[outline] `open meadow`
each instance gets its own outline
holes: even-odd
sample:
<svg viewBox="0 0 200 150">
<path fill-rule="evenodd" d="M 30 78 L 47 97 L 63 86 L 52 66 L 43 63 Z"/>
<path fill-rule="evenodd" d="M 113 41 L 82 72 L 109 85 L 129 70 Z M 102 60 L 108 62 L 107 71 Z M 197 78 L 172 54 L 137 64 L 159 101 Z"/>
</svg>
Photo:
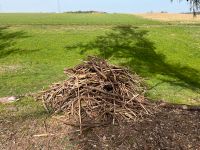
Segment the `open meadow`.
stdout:
<svg viewBox="0 0 200 150">
<path fill-rule="evenodd" d="M 47 87 L 50 84 L 65 79 L 63 72 L 64 67 L 72 67 L 79 63 L 82 59 L 91 54 L 100 55 L 107 58 L 112 62 L 129 68 L 142 76 L 150 89 L 148 95 L 151 99 L 168 101 L 176 103 L 185 103 L 194 104 L 199 102 L 200 72 L 200 44 L 199 39 L 200 27 L 189 25 L 171 25 L 167 22 L 163 23 L 158 21 L 148 20 L 131 15 L 111 14 L 0 14 L 0 36 L 0 76 L 0 96 L 20 95 L 40 91 L 43 87 Z M 82 53 L 83 49 L 86 52 Z M 126 28 L 119 28 L 124 26 Z"/>
<path fill-rule="evenodd" d="M 200 105 L 200 27 L 198 23 L 194 24 L 187 21 L 186 23 L 180 22 L 172 23 L 170 20 L 162 21 L 150 19 L 145 19 L 139 16 L 124 14 L 102 14 L 98 13 L 90 14 L 72 14 L 68 13 L 58 14 L 41 14 L 0 14 L 0 97 L 12 96 L 21 96 L 32 93 L 36 93 L 46 88 L 53 83 L 65 80 L 66 76 L 63 72 L 64 68 L 69 67 L 73 67 L 78 64 L 89 55 L 96 55 L 108 59 L 109 62 L 126 67 L 143 77 L 145 83 L 148 89 L 146 96 L 151 100 L 155 101 L 160 100 L 172 103 L 196 105 Z M 0 123 L 0 130 L 6 126 L 13 128 L 13 131 L 17 131 L 17 125 L 22 130 L 26 128 L 33 129 L 33 124 L 42 125 L 44 120 L 48 115 L 40 104 L 35 102 L 32 98 L 23 98 L 19 101 L 11 104 L 0 104 L 0 122 L 6 118 L 11 122 Z M 0 135 L 0 143 L 7 143 L 6 138 Z M 4 129 L 5 134 L 11 135 L 10 130 Z M 28 133 L 24 132 L 19 135 L 19 139 Z M 30 128 L 28 121 L 33 123 Z M 19 122 L 24 122 L 22 127 Z M 17 145 L 23 149 L 23 145 Z M 31 133 L 35 134 L 34 128 Z M 13 126 L 13 122 L 16 127 Z"/>
</svg>

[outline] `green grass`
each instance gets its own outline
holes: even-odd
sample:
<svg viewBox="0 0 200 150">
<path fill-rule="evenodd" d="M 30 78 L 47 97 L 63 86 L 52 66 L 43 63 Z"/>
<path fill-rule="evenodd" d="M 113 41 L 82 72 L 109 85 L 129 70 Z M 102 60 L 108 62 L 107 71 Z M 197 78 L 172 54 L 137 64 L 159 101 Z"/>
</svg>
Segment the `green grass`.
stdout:
<svg viewBox="0 0 200 150">
<path fill-rule="evenodd" d="M 94 14 L 85 14 L 79 13 L 81 14 L 75 13 L 77 14 L 71 13 L 56 14 L 54 13 L 46 13 L 42 14 L 36 13 L 31 13 L 27 14 L 21 13 L 22 14 L 17 13 L 19 14 L 0 14 L 0 24 L 9 25 L 18 25 L 31 24 L 44 25 L 114 25 L 125 24 L 144 25 L 161 24 L 161 22 L 157 21 L 150 20 L 144 19 L 143 18 L 132 15 L 118 14 L 102 14 L 98 13 Z"/>
<path fill-rule="evenodd" d="M 0 22 L 1 26 L 0 31 L 0 97 L 11 95 L 18 95 L 38 91 L 52 83 L 60 81 L 66 78 L 62 71 L 66 67 L 72 67 L 79 63 L 84 58 L 88 55 L 96 54 L 102 57 L 106 57 L 110 62 L 128 67 L 143 77 L 149 89 L 147 96 L 152 99 L 159 100 L 163 100 L 175 103 L 199 104 L 200 94 L 200 43 L 199 39 L 200 31 L 200 26 L 180 25 L 169 25 L 155 21 L 151 21 L 130 15 L 112 14 L 0 14 Z M 124 25 L 130 25 L 137 26 L 137 29 Z"/>
<path fill-rule="evenodd" d="M 9 121 L 18 122 L 22 122 L 28 119 L 30 120 L 39 119 L 44 119 L 49 116 L 49 115 L 44 108 L 40 102 L 37 102 L 30 98 L 25 98 L 21 100 L 13 103 L 12 104 L 8 104 L 0 105 L 0 119 L 6 119 L 4 118 L 11 120 Z"/>
</svg>

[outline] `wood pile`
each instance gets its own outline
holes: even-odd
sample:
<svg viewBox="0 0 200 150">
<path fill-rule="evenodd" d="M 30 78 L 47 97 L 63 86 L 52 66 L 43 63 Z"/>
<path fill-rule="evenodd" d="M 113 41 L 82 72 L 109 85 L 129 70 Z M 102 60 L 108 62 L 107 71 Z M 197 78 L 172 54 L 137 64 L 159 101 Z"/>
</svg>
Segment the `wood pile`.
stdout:
<svg viewBox="0 0 200 150">
<path fill-rule="evenodd" d="M 149 109 L 150 103 L 146 100 L 144 96 L 145 92 L 145 87 L 142 82 L 141 78 L 138 75 L 130 73 L 127 69 L 118 66 L 110 65 L 104 60 L 100 58 L 94 57 L 88 57 L 88 60 L 79 65 L 74 68 L 70 69 L 65 69 L 64 72 L 67 76 L 67 80 L 60 83 L 53 84 L 48 90 L 42 92 L 39 97 L 43 100 L 44 105 L 47 111 L 55 113 L 59 113 L 64 112 L 69 120 L 68 124 L 76 126 L 80 126 L 80 130 L 82 130 L 82 127 L 95 125 L 94 126 L 110 123 L 116 124 L 123 120 L 126 121 L 132 121 L 138 118 L 142 117 L 142 115 L 150 113 Z"/>
</svg>

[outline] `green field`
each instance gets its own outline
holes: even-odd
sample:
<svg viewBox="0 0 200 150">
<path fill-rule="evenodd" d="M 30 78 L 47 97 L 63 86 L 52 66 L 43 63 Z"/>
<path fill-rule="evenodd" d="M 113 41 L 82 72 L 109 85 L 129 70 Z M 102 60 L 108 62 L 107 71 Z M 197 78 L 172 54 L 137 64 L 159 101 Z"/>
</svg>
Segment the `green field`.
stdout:
<svg viewBox="0 0 200 150">
<path fill-rule="evenodd" d="M 79 63 L 88 55 L 98 55 L 106 58 L 112 63 L 125 66 L 136 72 L 143 77 L 149 89 L 147 95 L 150 99 L 157 100 L 163 100 L 175 103 L 198 104 L 200 103 L 200 33 L 200 26 L 196 25 L 172 24 L 149 20 L 137 17 L 133 15 L 113 14 L 69 14 L 0 14 L 0 97 L 12 95 L 19 95 L 39 91 L 54 82 L 60 81 L 66 78 L 63 73 L 64 67 L 72 67 Z"/>
<path fill-rule="evenodd" d="M 33 25 L 120 25 L 125 25 L 129 24 L 140 25 L 152 25 L 159 24 L 159 22 L 157 21 L 147 20 L 133 15 L 115 14 L 102 14 L 96 13 L 92 14 L 76 13 L 66 13 L 60 14 L 50 13 L 38 14 L 40 13 L 19 14 L 21 13 L 15 14 L 10 13 L 6 14 L 0 14 L 0 24 L 9 25 L 28 25 L 26 24 Z"/>
</svg>

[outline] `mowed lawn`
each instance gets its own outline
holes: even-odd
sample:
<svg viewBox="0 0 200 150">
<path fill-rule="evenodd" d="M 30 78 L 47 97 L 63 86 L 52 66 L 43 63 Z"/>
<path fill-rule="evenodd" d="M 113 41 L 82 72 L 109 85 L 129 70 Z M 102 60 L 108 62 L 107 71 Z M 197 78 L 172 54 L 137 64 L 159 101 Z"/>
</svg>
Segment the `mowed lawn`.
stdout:
<svg viewBox="0 0 200 150">
<path fill-rule="evenodd" d="M 144 80 L 148 87 L 147 96 L 153 100 L 163 100 L 175 103 L 196 104 L 200 104 L 200 26 L 194 25 L 171 25 L 167 22 L 163 23 L 158 21 L 144 19 L 133 15 L 113 14 L 0 14 L 0 97 L 36 92 L 48 87 L 52 83 L 64 80 L 66 77 L 63 73 L 64 67 L 72 67 L 76 65 L 89 55 L 98 55 L 107 59 L 112 63 L 124 66 L 137 73 L 144 78 Z"/>
</svg>

